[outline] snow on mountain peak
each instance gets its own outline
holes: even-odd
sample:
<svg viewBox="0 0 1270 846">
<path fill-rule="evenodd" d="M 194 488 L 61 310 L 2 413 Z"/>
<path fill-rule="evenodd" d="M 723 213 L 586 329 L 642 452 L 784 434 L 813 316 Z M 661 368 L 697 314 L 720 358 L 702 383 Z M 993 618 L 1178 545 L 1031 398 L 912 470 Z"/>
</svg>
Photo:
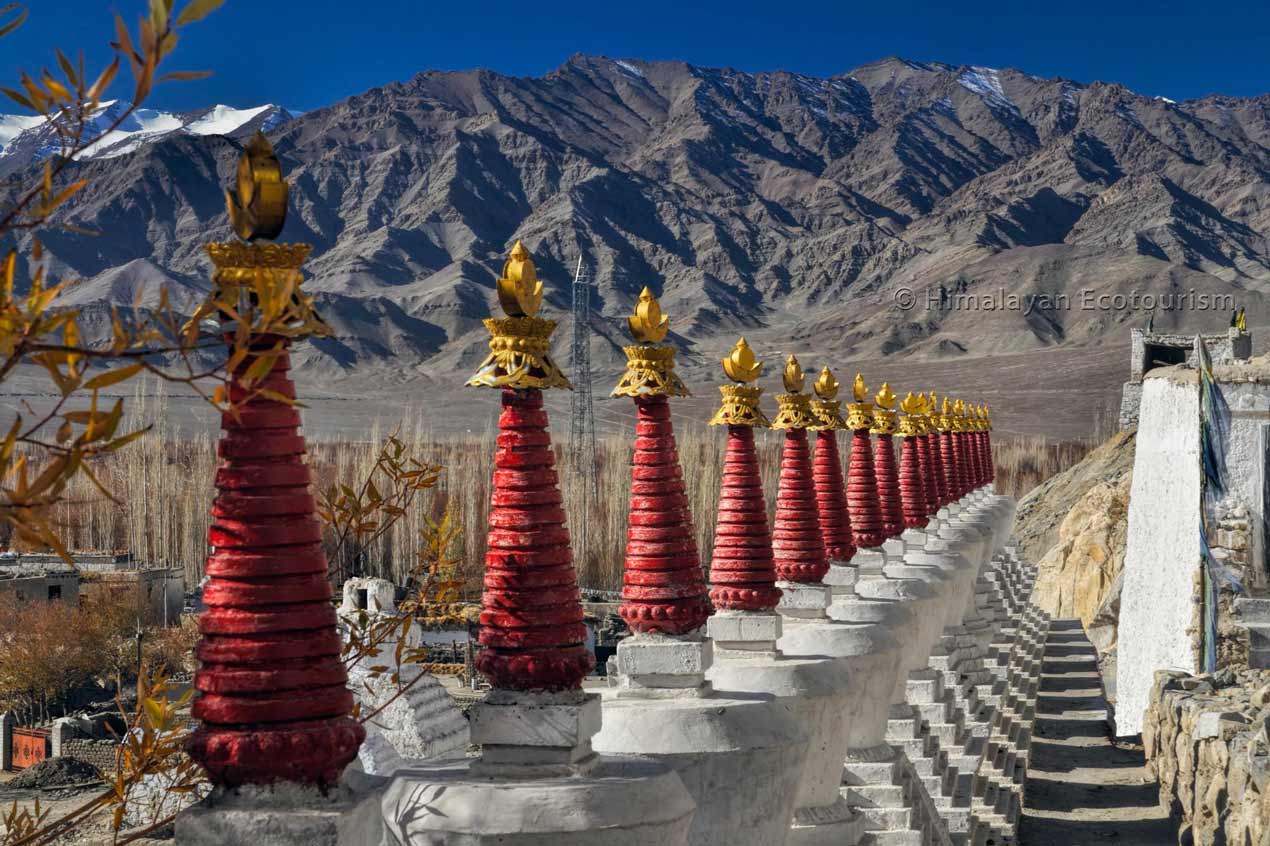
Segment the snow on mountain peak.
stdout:
<svg viewBox="0 0 1270 846">
<path fill-rule="evenodd" d="M 221 105 L 185 113 L 177 113 L 145 108 L 137 109 L 115 129 L 105 132 L 118 118 L 125 105 L 121 100 L 102 101 L 88 120 L 86 131 L 90 137 L 106 133 L 80 154 L 80 158 L 112 158 L 129 153 L 144 145 L 177 133 L 204 136 L 224 135 L 229 136 L 243 135 L 259 130 L 268 130 L 293 117 L 294 113 L 274 104 L 242 109 Z M 60 139 L 43 116 L 0 115 L 0 171 L 10 172 L 31 162 L 39 160 L 60 151 Z"/>
<path fill-rule="evenodd" d="M 1017 107 L 1006 95 L 1000 81 L 999 71 L 993 68 L 975 66 L 965 71 L 959 76 L 957 81 L 961 86 L 983 98 L 991 106 L 996 106 L 1008 109 L 1012 111 L 1017 111 Z"/>
</svg>

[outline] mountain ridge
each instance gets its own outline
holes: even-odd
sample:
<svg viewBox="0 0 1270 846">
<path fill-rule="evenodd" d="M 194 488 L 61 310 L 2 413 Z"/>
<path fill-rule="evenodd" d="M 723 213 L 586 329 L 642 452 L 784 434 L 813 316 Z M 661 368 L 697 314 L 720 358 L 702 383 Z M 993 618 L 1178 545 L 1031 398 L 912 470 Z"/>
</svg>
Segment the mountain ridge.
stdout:
<svg viewBox="0 0 1270 846">
<path fill-rule="evenodd" d="M 542 77 L 510 77 L 486 70 L 426 71 L 280 123 L 268 131 L 292 183 L 292 209 L 282 239 L 314 243 L 307 283 L 336 334 L 297 353 L 299 371 L 355 383 L 441 374 L 476 366 L 487 339 L 480 319 L 496 308 L 493 284 L 511 242 L 524 239 L 548 284 L 545 312 L 570 329 L 568 284 L 579 253 L 595 283 L 592 354 L 603 379 L 621 367 L 625 316 L 645 283 L 658 294 L 684 348 L 681 367 L 691 377 L 713 383 L 717 359 L 742 331 L 768 355 L 794 353 L 839 361 L 964 359 L 973 368 L 988 355 L 1124 343 L 1128 327 L 1146 322 L 1146 312 L 1046 306 L 1089 290 L 1101 295 L 1198 291 L 1245 305 L 1254 327 L 1270 323 L 1270 98 L 1205 97 L 1177 103 L 1133 93 L 1119 84 L 1038 78 L 1022 71 L 884 59 L 829 78 L 576 54 Z M 175 133 L 115 158 L 74 164 L 94 182 L 68 205 L 69 221 L 103 233 L 96 239 L 65 232 L 45 237 L 54 271 L 82 278 L 69 289 L 78 303 L 103 302 L 150 279 L 200 289 L 209 271 L 200 244 L 229 236 L 221 190 L 230 183 L 239 146 L 232 138 Z M 1225 308 L 1201 313 L 1160 310 L 1155 326 L 1190 331 L 1226 325 Z M 948 295 L 1002 289 L 1031 307 L 967 311 Z M 916 307 L 901 308 L 900 291 L 912 291 Z"/>
</svg>

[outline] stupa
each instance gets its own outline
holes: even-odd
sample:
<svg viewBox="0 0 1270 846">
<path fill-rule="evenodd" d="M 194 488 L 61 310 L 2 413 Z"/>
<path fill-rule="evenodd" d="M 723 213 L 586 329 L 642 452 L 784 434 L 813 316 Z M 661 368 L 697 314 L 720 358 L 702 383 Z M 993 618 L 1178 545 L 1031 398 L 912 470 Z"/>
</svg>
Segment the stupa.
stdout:
<svg viewBox="0 0 1270 846">
<path fill-rule="evenodd" d="M 494 687 L 471 711 L 471 740 L 482 749 L 478 758 L 418 767 L 397 773 L 382 801 L 384 820 L 402 844 L 575 844 L 686 843 L 695 806 L 678 775 L 664 764 L 650 759 L 596 754 L 591 745 L 602 724 L 600 696 L 581 687 L 595 660 L 585 645 L 586 632 L 542 391 L 570 385 L 549 353 L 555 322 L 537 316 L 544 289 L 526 247 L 517 240 L 497 282 L 498 299 L 507 316 L 484 321 L 491 333 L 490 354 L 467 384 L 501 390 L 501 410 L 493 481 L 477 666 Z"/>
<path fill-rule="evenodd" d="M 669 397 L 689 395 L 674 369 L 674 347 L 665 343 L 670 327 L 651 291 L 644 289 L 628 325 L 637 344 L 625 347 L 627 368 L 612 396 L 632 398 L 637 409 L 621 615 L 633 632 L 618 644 L 615 684 L 604 692 L 604 721 L 592 744 L 600 752 L 642 755 L 674 767 L 698 807 L 688 838 L 694 846 L 763 846 L 783 840 L 791 817 L 807 751 L 807 735 L 793 718 L 793 712 L 770 697 L 739 699 L 716 693 L 705 677 L 713 662 L 713 645 L 703 632 L 710 611 L 670 415 Z"/>
</svg>

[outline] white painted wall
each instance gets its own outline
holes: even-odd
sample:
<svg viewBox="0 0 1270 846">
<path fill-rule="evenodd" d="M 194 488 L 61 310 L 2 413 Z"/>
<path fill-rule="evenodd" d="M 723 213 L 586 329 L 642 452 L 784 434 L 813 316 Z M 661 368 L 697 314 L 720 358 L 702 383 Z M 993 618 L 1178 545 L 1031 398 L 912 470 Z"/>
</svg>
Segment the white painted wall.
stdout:
<svg viewBox="0 0 1270 846">
<path fill-rule="evenodd" d="M 1119 737 L 1140 734 L 1154 674 L 1159 669 L 1197 670 L 1188 629 L 1193 623 L 1193 576 L 1200 563 L 1201 468 L 1199 442 L 1199 389 L 1196 372 L 1169 369 L 1166 374 L 1149 374 L 1144 381 L 1129 510 L 1128 533 L 1120 616 L 1116 716 L 1116 732 Z"/>
</svg>

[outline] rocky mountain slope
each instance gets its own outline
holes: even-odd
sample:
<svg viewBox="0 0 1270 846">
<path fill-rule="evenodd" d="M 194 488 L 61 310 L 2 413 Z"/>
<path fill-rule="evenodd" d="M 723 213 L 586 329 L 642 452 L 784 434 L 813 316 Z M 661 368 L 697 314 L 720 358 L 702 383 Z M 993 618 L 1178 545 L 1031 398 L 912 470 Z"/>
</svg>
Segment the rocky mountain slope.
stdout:
<svg viewBox="0 0 1270 846">
<path fill-rule="evenodd" d="M 579 254 L 595 287 L 593 356 L 604 379 L 621 366 L 624 316 L 645 283 L 659 293 L 681 344 L 684 375 L 703 392 L 717 379 L 717 359 L 743 331 L 766 357 L 800 351 L 808 362 L 960 361 L 985 389 L 993 378 L 984 356 L 1036 354 L 1034 374 L 1053 348 L 1122 344 L 1148 311 L 1098 303 L 1096 295 L 1171 294 L 1182 309 L 1159 309 L 1156 328 L 1212 329 L 1227 323 L 1226 307 L 1186 310 L 1181 296 L 1224 294 L 1247 306 L 1254 329 L 1270 323 L 1270 95 L 1249 99 L 1216 96 L 1180 103 L 1137 95 L 1116 84 L 1038 78 L 1022 72 L 886 59 L 828 79 L 579 55 L 542 78 L 516 78 L 487 71 L 427 72 L 283 122 L 269 130 L 292 180 L 292 212 L 284 238 L 313 242 L 310 283 L 337 335 L 302 352 L 300 373 L 354 392 L 415 381 L 451 387 L 482 355 L 494 280 L 512 240 L 524 238 L 548 284 L 546 312 L 568 326 L 569 280 Z M 165 282 L 192 297 L 207 283 L 203 242 L 229 235 L 220 189 L 231 180 L 239 143 L 226 137 L 175 132 L 110 159 L 77 164 L 94 182 L 68 208 L 71 221 L 100 235 L 53 232 L 46 239 L 55 270 L 79 277 L 70 299 L 85 305 L 129 299 L 139 286 Z M 1119 353 L 1095 364 L 1121 374 L 1126 364 Z M 1075 378 L 1057 367 L 1045 375 L 1056 385 Z"/>
</svg>

